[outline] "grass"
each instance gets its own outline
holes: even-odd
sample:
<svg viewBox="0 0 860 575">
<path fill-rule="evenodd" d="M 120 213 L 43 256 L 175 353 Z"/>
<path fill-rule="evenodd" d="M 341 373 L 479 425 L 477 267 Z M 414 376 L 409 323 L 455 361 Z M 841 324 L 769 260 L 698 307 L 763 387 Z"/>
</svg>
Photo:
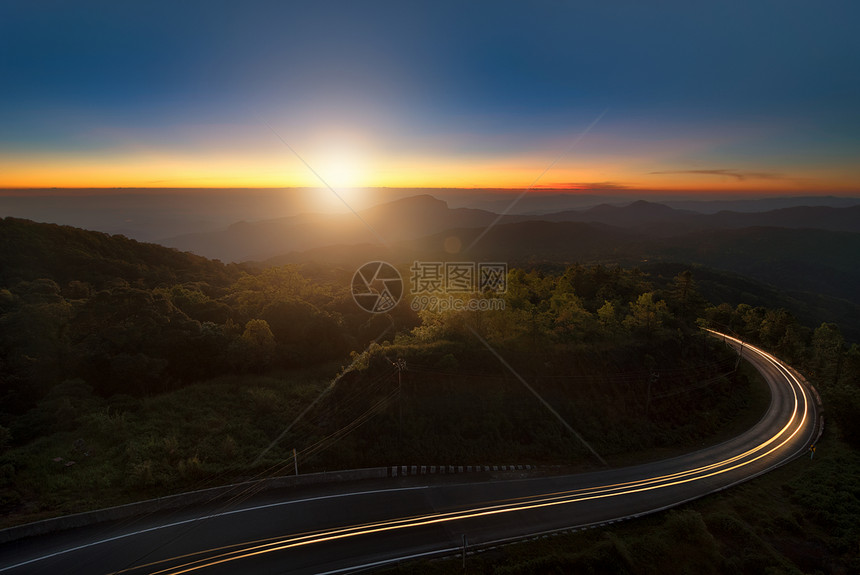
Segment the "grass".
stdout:
<svg viewBox="0 0 860 575">
<path fill-rule="evenodd" d="M 41 436 L 21 447 L 7 451 L 0 460 L 0 500 L 4 513 L 0 526 L 4 527 L 54 516 L 99 508 L 247 479 L 253 471 L 248 465 L 318 394 L 339 366 L 261 376 L 227 376 L 159 396 L 139 400 L 129 397 L 115 397 L 108 401 L 92 398 L 70 403 L 74 416 L 65 428 Z"/>
</svg>

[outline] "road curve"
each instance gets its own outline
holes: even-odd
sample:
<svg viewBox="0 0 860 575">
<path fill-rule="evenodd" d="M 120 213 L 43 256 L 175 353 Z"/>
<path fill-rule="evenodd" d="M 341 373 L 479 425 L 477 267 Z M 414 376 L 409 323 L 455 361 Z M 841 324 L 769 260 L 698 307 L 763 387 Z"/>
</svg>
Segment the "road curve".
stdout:
<svg viewBox="0 0 860 575">
<path fill-rule="evenodd" d="M 764 417 L 751 429 L 729 441 L 682 456 L 641 465 L 566 476 L 465 483 L 461 482 L 419 483 L 427 478 L 406 478 L 375 481 L 355 486 L 318 486 L 292 490 L 286 494 L 266 493 L 226 508 L 216 503 L 191 510 L 153 515 L 130 522 L 101 525 L 27 539 L 0 546 L 0 573 L 298 573 L 345 573 L 375 568 L 402 559 L 458 552 L 465 542 L 468 547 L 504 542 L 546 532 L 600 524 L 664 509 L 726 488 L 766 472 L 805 453 L 817 432 L 817 410 L 813 394 L 784 364 L 770 354 L 728 336 L 712 332 L 732 346 L 763 375 L 772 392 L 772 401 Z"/>
</svg>

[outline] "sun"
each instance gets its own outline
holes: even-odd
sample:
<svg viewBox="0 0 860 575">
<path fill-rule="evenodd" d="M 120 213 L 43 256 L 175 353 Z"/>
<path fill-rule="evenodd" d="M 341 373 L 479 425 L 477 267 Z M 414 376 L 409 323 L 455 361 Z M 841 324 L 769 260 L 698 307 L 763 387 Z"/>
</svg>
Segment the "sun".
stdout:
<svg viewBox="0 0 860 575">
<path fill-rule="evenodd" d="M 361 209 L 362 205 L 362 189 L 372 185 L 369 178 L 366 160 L 361 153 L 354 148 L 342 146 L 343 147 L 328 147 L 318 154 L 312 166 L 321 180 L 318 184 L 320 189 L 316 203 L 317 208 L 326 211 L 342 211 L 352 209 Z M 325 189 L 323 182 L 332 189 Z"/>
<path fill-rule="evenodd" d="M 324 155 L 317 170 L 321 177 L 332 187 L 336 190 L 353 188 L 365 185 L 365 176 L 362 164 L 357 155 L 348 151 L 338 150 Z"/>
</svg>

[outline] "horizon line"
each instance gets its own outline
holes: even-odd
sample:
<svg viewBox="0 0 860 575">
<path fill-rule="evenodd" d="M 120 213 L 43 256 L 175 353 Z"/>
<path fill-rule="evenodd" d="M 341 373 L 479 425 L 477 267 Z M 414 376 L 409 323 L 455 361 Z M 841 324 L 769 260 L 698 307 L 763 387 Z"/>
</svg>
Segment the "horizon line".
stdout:
<svg viewBox="0 0 860 575">
<path fill-rule="evenodd" d="M 687 195 L 748 197 L 757 195 L 771 197 L 777 196 L 790 197 L 819 196 L 843 197 L 848 198 L 860 197 L 860 190 L 854 191 L 811 190 L 807 191 L 787 190 L 748 190 L 690 189 L 681 190 L 673 189 L 614 188 L 543 187 L 530 190 L 529 195 L 549 195 L 561 193 L 576 194 L 627 195 L 658 194 L 674 196 Z M 161 191 L 228 191 L 249 190 L 272 191 L 305 190 L 324 189 L 318 186 L 136 186 L 48 186 L 12 187 L 0 186 L 0 197 L 6 192 L 49 192 L 100 191 L 104 192 L 117 191 L 156 190 Z M 505 187 L 493 186 L 487 187 L 443 186 L 358 186 L 354 187 L 342 187 L 343 190 L 423 190 L 493 192 L 507 193 L 521 191 L 523 187 Z"/>
</svg>

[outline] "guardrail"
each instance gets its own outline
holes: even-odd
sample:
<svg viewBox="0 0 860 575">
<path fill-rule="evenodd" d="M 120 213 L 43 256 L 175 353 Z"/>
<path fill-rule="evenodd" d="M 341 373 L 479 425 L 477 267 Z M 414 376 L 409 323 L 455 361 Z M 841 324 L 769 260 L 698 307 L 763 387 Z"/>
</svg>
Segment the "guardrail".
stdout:
<svg viewBox="0 0 860 575">
<path fill-rule="evenodd" d="M 429 466 L 409 465 L 334 471 L 275 477 L 261 480 L 244 482 L 178 494 L 97 510 L 48 519 L 0 530 L 0 544 L 32 536 L 82 527 L 104 522 L 121 520 L 140 515 L 179 508 L 184 506 L 212 502 L 238 496 L 251 489 L 255 492 L 305 485 L 433 474 L 437 475 L 480 472 L 523 471 L 536 469 L 531 465 L 479 466 Z"/>
<path fill-rule="evenodd" d="M 535 469 L 535 466 L 529 465 L 497 465 L 489 466 L 485 465 L 469 466 L 424 466 L 413 465 L 409 466 L 394 466 L 389 469 L 389 477 L 395 477 L 402 476 L 455 474 L 462 473 L 485 472 L 529 471 Z"/>
<path fill-rule="evenodd" d="M 68 515 L 44 520 L 0 530 L 0 544 L 26 537 L 86 526 L 98 523 L 124 519 L 138 515 L 179 508 L 188 505 L 204 503 L 239 495 L 246 490 L 252 488 L 256 491 L 260 491 L 302 485 L 381 478 L 389 477 L 389 467 L 372 468 L 315 473 L 277 477 L 254 481 L 250 481 L 167 496 L 98 510 Z"/>
</svg>

